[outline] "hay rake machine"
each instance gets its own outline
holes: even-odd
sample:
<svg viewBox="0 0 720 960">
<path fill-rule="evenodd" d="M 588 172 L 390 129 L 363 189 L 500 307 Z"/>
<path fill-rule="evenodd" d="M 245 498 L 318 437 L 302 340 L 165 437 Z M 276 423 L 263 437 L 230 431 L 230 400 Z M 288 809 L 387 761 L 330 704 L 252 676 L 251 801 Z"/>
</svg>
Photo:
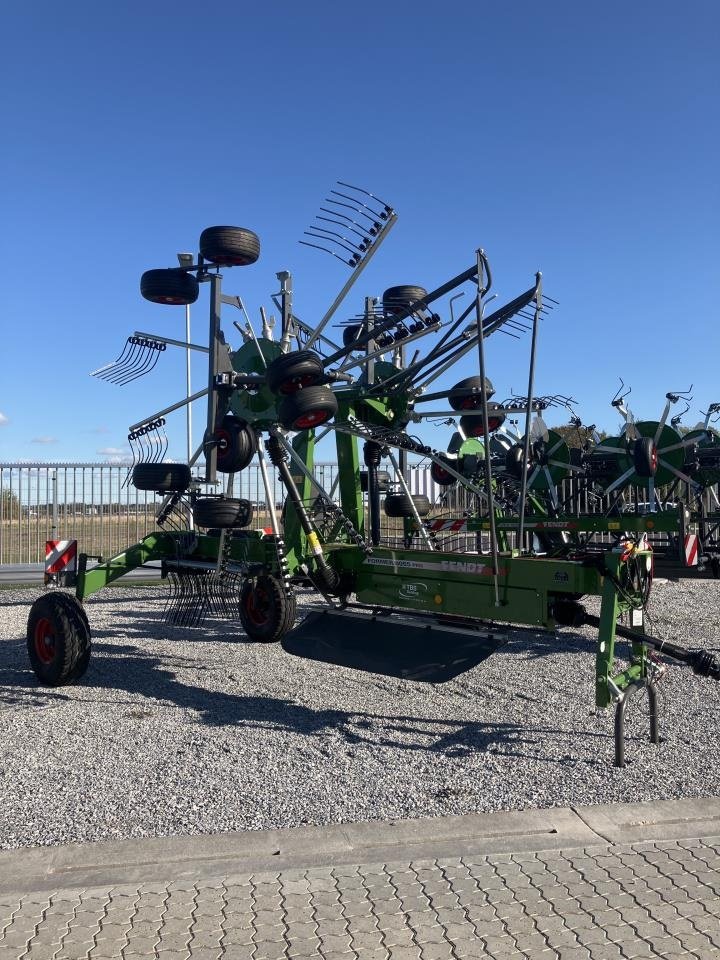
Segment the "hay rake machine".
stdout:
<svg viewBox="0 0 720 960">
<path fill-rule="evenodd" d="M 111 559 L 80 557 L 75 592 L 48 591 L 32 605 L 28 622 L 28 651 L 33 668 L 42 684 L 72 684 L 86 672 L 92 647 L 83 600 L 148 561 L 160 561 L 172 587 L 166 615 L 171 623 L 199 625 L 206 616 L 236 616 L 253 642 L 281 641 L 287 652 L 422 681 L 449 679 L 490 655 L 506 638 L 504 625 L 552 630 L 587 622 L 598 629 L 595 702 L 615 708 L 615 763 L 624 765 L 624 718 L 629 695 L 644 688 L 649 696 L 652 740 L 659 740 L 655 684 L 662 671 L 657 652 L 689 664 L 697 674 L 720 679 L 720 663 L 709 653 L 651 637 L 643 631 L 643 615 L 653 580 L 647 516 L 561 518 L 555 490 L 560 476 L 579 468 L 559 436 L 545 426 L 542 412 L 569 399 L 534 396 L 534 372 L 539 323 L 558 303 L 544 295 L 540 273 L 519 295 L 489 312 L 492 277 L 487 255 L 479 249 L 468 267 L 431 291 L 416 285 L 393 285 L 379 298 L 365 297 L 363 310 L 330 332 L 329 323 L 396 221 L 395 210 L 368 192 L 339 182 L 302 242 L 342 261 L 352 271 L 337 297 L 316 325 L 307 324 L 294 313 L 291 274 L 278 272 L 279 291 L 272 299 L 280 315 L 279 336 L 263 310 L 261 331 L 234 323 L 243 343 L 232 350 L 221 324 L 222 306 L 245 307 L 221 290 L 225 270 L 254 263 L 261 249 L 257 235 L 241 227 L 215 226 L 202 231 L 197 258 L 173 268 L 145 272 L 140 293 L 154 303 L 177 305 L 194 303 L 203 284 L 209 289 L 209 337 L 207 389 L 192 397 L 207 396 L 207 429 L 195 459 L 205 463 L 202 480 L 191 480 L 191 464 L 169 463 L 156 454 L 165 445 L 147 440 L 186 399 L 156 412 L 129 428 L 136 440 L 133 484 L 164 496 L 154 532 Z M 477 536 L 472 549 L 445 551 L 432 524 L 428 498 L 410 492 L 405 470 L 409 454 L 428 460 L 434 474 L 460 486 L 472 500 L 474 510 L 460 520 Z M 496 333 L 531 334 L 527 395 L 498 404 L 486 372 L 486 340 Z M 249 530 L 254 503 L 233 496 L 234 480 L 256 457 L 263 483 L 267 526 Z M 419 423 L 460 416 L 455 450 L 438 451 L 414 435 Z M 314 474 L 315 444 L 324 436 L 334 436 L 338 466 L 337 487 L 326 491 Z M 477 357 L 478 373 L 446 389 L 428 388 L 471 352 Z M 140 364 L 122 354 L 109 378 L 121 383 L 162 352 L 143 342 Z M 296 627 L 296 591 L 309 584 L 323 597 L 322 607 Z M 398 543 L 381 536 L 381 511 L 399 526 Z M 452 305 L 461 286 L 472 292 L 471 303 L 456 317 Z M 270 478 L 271 466 L 285 489 L 284 506 L 278 510 Z M 510 418 L 526 421 L 523 435 L 502 435 L 501 426 Z M 600 617 L 589 616 L 581 601 L 584 596 L 601 598 Z M 615 663 L 616 637 L 629 641 L 625 663 Z M 598 529 L 613 539 L 601 544 L 577 534 Z M 153 343 L 171 342 L 149 335 L 135 335 Z"/>
</svg>

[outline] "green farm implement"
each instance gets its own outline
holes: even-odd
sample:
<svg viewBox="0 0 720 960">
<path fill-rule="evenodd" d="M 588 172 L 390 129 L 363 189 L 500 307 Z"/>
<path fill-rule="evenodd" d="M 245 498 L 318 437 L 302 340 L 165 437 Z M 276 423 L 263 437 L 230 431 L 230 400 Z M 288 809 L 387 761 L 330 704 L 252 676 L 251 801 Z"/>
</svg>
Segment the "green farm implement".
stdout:
<svg viewBox="0 0 720 960">
<path fill-rule="evenodd" d="M 418 679 L 447 679 L 489 655 L 503 641 L 503 624 L 545 630 L 589 624 L 597 630 L 595 703 L 615 710 L 616 765 L 624 765 L 624 717 L 629 696 L 639 689 L 648 691 L 652 740 L 659 739 L 655 684 L 662 670 L 657 653 L 688 663 L 699 675 L 720 679 L 720 663 L 710 654 L 651 637 L 644 632 L 644 615 L 654 576 L 649 536 L 683 537 L 697 517 L 684 505 L 648 513 L 570 509 L 557 491 L 568 477 L 588 486 L 602 478 L 606 495 L 671 466 L 683 483 L 714 484 L 718 440 L 707 426 L 677 443 L 665 413 L 657 425 L 629 422 L 622 436 L 572 451 L 561 434 L 544 426 L 543 411 L 569 400 L 535 395 L 534 374 L 539 319 L 557 304 L 543 294 L 541 274 L 520 294 L 489 312 L 490 266 L 482 249 L 466 269 L 431 291 L 415 285 L 393 286 L 338 328 L 328 324 L 397 219 L 393 209 L 365 191 L 340 183 L 304 242 L 344 261 L 352 273 L 321 320 L 311 327 L 294 313 L 291 274 L 278 272 L 280 291 L 272 297 L 281 318 L 278 338 L 263 310 L 262 332 L 234 323 L 243 343 L 232 350 L 221 323 L 223 306 L 245 307 L 222 291 L 224 270 L 254 263 L 261 248 L 256 234 L 239 227 L 210 227 L 201 234 L 198 254 L 174 268 L 143 273 L 141 291 L 146 300 L 184 306 L 197 300 L 202 284 L 209 289 L 208 380 L 206 435 L 193 460 L 205 469 L 199 480 L 188 465 L 163 461 L 152 438 L 182 400 L 130 426 L 134 486 L 162 495 L 156 531 L 111 559 L 80 557 L 74 594 L 48 591 L 31 607 L 27 650 L 41 684 L 75 683 L 88 669 L 92 638 L 82 601 L 129 571 L 158 560 L 169 585 L 166 615 L 170 624 L 200 625 L 207 615 L 235 618 L 254 642 L 281 641 L 288 652 Z M 527 394 L 498 403 L 486 372 L 485 347 L 488 336 L 527 328 L 531 335 Z M 429 498 L 411 492 L 407 479 L 408 456 L 425 459 L 436 483 L 461 490 L 471 508 L 454 517 L 432 518 Z M 147 372 L 169 340 L 137 334 L 116 363 L 102 369 L 104 378 L 121 383 Z M 266 527 L 250 529 L 258 501 L 233 497 L 234 480 L 254 460 L 258 460 Z M 447 450 L 437 450 L 414 435 L 417 424 L 440 418 L 460 421 Z M 338 483 L 326 491 L 314 472 L 316 447 L 326 436 L 335 439 Z M 428 387 L 472 352 L 479 374 L 432 393 Z M 296 627 L 296 591 L 311 585 L 323 599 L 323 608 Z M 435 671 L 411 666 L 418 649 L 434 651 Z M 472 293 L 469 305 L 456 317 L 452 304 L 461 288 Z M 443 532 L 464 533 L 464 547 L 447 549 Z M 507 420 L 525 419 L 524 433 L 512 437 L 503 427 Z M 600 616 L 589 616 L 582 599 L 600 598 Z M 271 473 L 283 484 L 284 503 L 276 503 Z M 682 470 L 691 455 L 699 462 L 693 477 Z M 616 659 L 616 638 L 628 641 L 622 661 Z M 341 659 L 335 640 L 343 641 L 350 660 Z"/>
</svg>

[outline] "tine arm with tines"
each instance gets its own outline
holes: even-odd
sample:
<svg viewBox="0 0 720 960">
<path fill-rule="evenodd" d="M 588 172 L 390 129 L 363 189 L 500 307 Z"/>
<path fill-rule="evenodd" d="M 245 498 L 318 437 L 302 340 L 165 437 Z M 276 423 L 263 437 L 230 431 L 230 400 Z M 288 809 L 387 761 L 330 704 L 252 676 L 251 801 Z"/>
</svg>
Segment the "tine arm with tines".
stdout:
<svg viewBox="0 0 720 960">
<path fill-rule="evenodd" d="M 130 349 L 132 345 L 132 338 L 128 337 L 122 350 L 120 355 L 114 360 L 91 372 L 90 375 L 102 379 L 106 379 L 106 374 L 111 372 L 120 364 L 124 363 L 126 358 L 126 354 Z"/>
</svg>

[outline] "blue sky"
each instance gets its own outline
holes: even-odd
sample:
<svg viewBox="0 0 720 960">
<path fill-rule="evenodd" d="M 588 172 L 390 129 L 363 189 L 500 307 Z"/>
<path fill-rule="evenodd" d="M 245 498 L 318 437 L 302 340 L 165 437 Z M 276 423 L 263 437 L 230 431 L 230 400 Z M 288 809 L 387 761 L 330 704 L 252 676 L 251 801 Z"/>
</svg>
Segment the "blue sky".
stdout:
<svg viewBox="0 0 720 960">
<path fill-rule="evenodd" d="M 139 278 L 144 269 L 175 265 L 177 251 L 195 250 L 203 227 L 229 223 L 256 230 L 263 245 L 257 265 L 226 272 L 224 291 L 241 296 L 255 322 L 277 288 L 276 271 L 293 272 L 296 312 L 308 322 L 320 318 L 348 276 L 343 264 L 297 243 L 336 178 L 366 187 L 394 205 L 400 219 L 337 317 L 344 320 L 389 286 L 408 282 L 433 288 L 472 264 L 477 246 L 488 251 L 500 299 L 515 297 L 542 269 L 546 291 L 562 304 L 542 326 L 538 348 L 537 391 L 572 395 L 582 419 L 612 431 L 618 420 L 609 404 L 621 377 L 633 388 L 629 401 L 637 419 L 658 419 L 666 391 L 694 386 L 688 426 L 720 395 L 716 283 L 718 275 L 718 9 L 716 3 L 447 3 L 424 14 L 411 3 L 222 5 L 130 1 L 124 4 L 34 3 L 5 9 L 2 58 L 2 231 L 0 461 L 103 461 L 127 454 L 127 427 L 184 396 L 184 353 L 170 347 L 150 375 L 121 388 L 88 375 L 117 356 L 135 329 L 182 339 L 185 310 L 149 304 L 139 296 Z M 487 344 L 488 371 L 501 397 L 526 388 L 529 342 L 496 335 Z M 186 446 L 183 411 L 168 416 L 169 456 L 181 460 Z M 207 287 L 192 310 L 193 341 L 207 340 Z M 447 386 L 474 372 L 474 355 L 440 382 Z M 202 358 L 195 358 L 192 383 L 199 389 L 207 377 Z M 194 407 L 195 443 L 201 440 L 204 411 Z"/>
</svg>

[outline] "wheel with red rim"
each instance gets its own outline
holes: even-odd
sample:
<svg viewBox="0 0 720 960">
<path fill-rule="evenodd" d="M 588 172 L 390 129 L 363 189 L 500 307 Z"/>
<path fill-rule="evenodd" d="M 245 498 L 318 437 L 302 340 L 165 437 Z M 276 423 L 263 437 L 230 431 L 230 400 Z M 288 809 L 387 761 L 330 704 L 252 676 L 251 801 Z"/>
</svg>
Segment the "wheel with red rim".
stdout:
<svg viewBox="0 0 720 960">
<path fill-rule="evenodd" d="M 450 473 L 440 464 L 433 460 L 430 470 L 431 479 L 437 484 L 441 486 L 449 486 L 456 482 L 457 478 Z M 439 458 L 457 469 L 457 458 L 453 458 L 442 456 Z"/>
<path fill-rule="evenodd" d="M 460 427 L 466 437 L 482 437 L 484 432 L 483 421 L 482 416 L 473 416 L 465 415 L 460 417 Z M 500 406 L 494 403 L 488 403 L 488 429 L 490 434 L 502 426 L 505 420 L 505 415 Z"/>
<path fill-rule="evenodd" d="M 292 394 L 302 389 L 318 384 L 324 376 L 324 369 L 322 360 L 319 355 L 309 350 L 305 350 L 282 355 L 271 361 L 266 370 L 266 381 L 269 388 L 275 394 L 287 395 Z"/>
<path fill-rule="evenodd" d="M 633 448 L 633 464 L 635 471 L 639 477 L 649 478 L 654 477 L 657 472 L 658 462 L 658 457 L 657 448 L 652 437 L 639 437 L 634 441 Z"/>
<path fill-rule="evenodd" d="M 199 243 L 199 251 L 204 259 L 219 266 L 243 266 L 252 264 L 258 259 L 260 252 L 260 239 L 253 231 L 241 227 L 229 226 L 211 226 L 202 231 Z"/>
<path fill-rule="evenodd" d="M 250 464 L 257 450 L 257 439 L 255 433 L 248 425 L 246 421 L 232 415 L 226 415 L 213 436 L 213 441 L 216 445 L 217 459 L 216 465 L 218 472 L 229 473 L 240 472 Z M 206 444 L 206 454 L 210 444 Z"/>
<path fill-rule="evenodd" d="M 326 386 L 316 386 L 303 389 L 284 397 L 278 408 L 278 420 L 285 429 L 297 431 L 311 429 L 328 421 L 336 414 L 338 407 L 337 400 L 332 390 Z"/>
<path fill-rule="evenodd" d="M 195 302 L 199 294 L 199 284 L 196 277 L 177 268 L 155 269 L 144 272 L 141 277 L 140 285 L 141 295 L 151 302 L 169 305 L 189 305 Z"/>
<path fill-rule="evenodd" d="M 448 400 L 452 409 L 457 411 L 481 409 L 481 402 L 482 378 L 478 376 L 473 376 L 464 379 L 455 385 L 448 393 Z M 494 387 L 489 379 L 485 377 L 485 384 L 487 399 L 491 398 L 494 394 Z"/>
<path fill-rule="evenodd" d="M 55 686 L 73 683 L 83 675 L 89 662 L 91 649 L 90 632 L 86 616 L 77 602 L 70 595 L 59 592 L 45 593 L 32 604 L 27 625 L 27 647 L 31 666 L 42 685 Z"/>
<path fill-rule="evenodd" d="M 292 627 L 296 617 L 296 604 L 294 595 L 288 592 L 283 583 L 277 578 L 266 573 L 244 581 L 240 596 L 240 622 L 250 638 L 258 642 L 267 643 L 279 641 Z"/>
</svg>

